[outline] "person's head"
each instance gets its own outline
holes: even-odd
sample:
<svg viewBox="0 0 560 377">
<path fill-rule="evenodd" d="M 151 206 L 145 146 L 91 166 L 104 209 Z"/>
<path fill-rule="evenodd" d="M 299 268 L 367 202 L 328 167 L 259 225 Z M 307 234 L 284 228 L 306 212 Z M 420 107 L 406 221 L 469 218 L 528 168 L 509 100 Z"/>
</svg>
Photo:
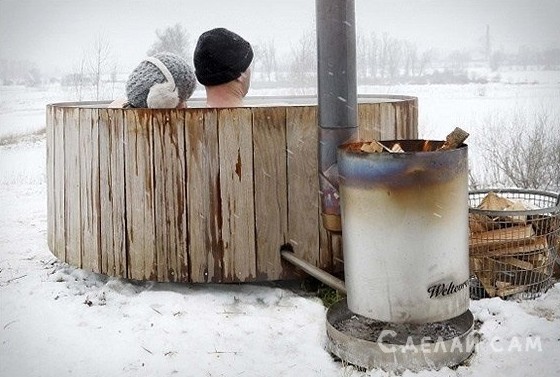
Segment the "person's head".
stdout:
<svg viewBox="0 0 560 377">
<path fill-rule="evenodd" d="M 196 77 L 201 84 L 207 87 L 222 85 L 238 79 L 246 85 L 245 94 L 247 93 L 250 80 L 250 72 L 249 68 L 253 59 L 253 51 L 250 43 L 237 34 L 224 28 L 216 28 L 205 32 L 200 36 L 197 42 L 194 53 L 194 64 Z"/>
<path fill-rule="evenodd" d="M 196 78 L 192 68 L 186 60 L 175 54 L 163 52 L 147 58 L 136 67 L 130 75 L 126 84 L 126 93 L 128 102 L 131 107 L 140 108 L 172 108 L 181 107 L 186 99 L 190 98 L 196 87 Z"/>
</svg>

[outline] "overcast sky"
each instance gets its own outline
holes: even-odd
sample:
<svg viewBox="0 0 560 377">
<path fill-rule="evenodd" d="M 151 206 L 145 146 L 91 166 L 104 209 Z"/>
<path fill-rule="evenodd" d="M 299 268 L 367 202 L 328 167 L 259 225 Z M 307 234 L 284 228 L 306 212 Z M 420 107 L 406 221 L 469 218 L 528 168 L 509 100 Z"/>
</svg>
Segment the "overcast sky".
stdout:
<svg viewBox="0 0 560 377">
<path fill-rule="evenodd" d="M 291 44 L 296 43 L 303 34 L 315 30 L 315 0 L 0 0 L 0 59 L 34 61 L 46 72 L 58 67 L 68 71 L 100 35 L 108 38 L 122 71 L 127 72 L 139 62 L 155 39 L 155 31 L 180 22 L 190 34 L 193 46 L 199 34 L 208 29 L 221 26 L 233 30 L 255 44 L 273 39 L 278 50 L 289 51 Z M 386 32 L 395 37 L 416 42 L 421 49 L 430 46 L 443 49 L 470 48 L 482 41 L 487 23 L 490 27 L 494 48 L 515 49 L 524 44 L 540 47 L 560 47 L 560 0 L 355 0 L 358 33 Z"/>
</svg>

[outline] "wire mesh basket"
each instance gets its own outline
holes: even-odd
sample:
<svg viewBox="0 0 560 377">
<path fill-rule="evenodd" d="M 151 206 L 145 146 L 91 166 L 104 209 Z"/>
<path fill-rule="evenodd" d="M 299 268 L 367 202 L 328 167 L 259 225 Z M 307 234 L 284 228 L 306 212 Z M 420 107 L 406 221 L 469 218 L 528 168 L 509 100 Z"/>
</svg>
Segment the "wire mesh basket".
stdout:
<svg viewBox="0 0 560 377">
<path fill-rule="evenodd" d="M 470 289 L 471 297 L 475 299 L 491 297 L 514 298 L 535 298 L 547 290 L 553 283 L 553 274 L 560 247 L 560 194 L 542 191 L 517 189 L 494 189 L 492 190 L 479 190 L 469 192 L 469 248 L 471 279 Z"/>
</svg>

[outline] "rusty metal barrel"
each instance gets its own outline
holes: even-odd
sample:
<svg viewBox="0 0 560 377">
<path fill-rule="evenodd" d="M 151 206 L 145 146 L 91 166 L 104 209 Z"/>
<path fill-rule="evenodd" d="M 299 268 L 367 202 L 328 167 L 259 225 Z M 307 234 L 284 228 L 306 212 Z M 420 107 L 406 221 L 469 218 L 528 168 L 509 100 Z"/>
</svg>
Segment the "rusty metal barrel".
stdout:
<svg viewBox="0 0 560 377">
<path fill-rule="evenodd" d="M 339 147 L 338 156 L 342 218 L 343 243 L 348 307 L 352 312 L 381 321 L 397 323 L 425 323 L 447 320 L 467 312 L 469 305 L 468 212 L 468 161 L 466 145 L 450 150 L 424 150 L 429 143 L 435 148 L 444 142 L 417 140 L 400 140 L 399 143 L 405 153 L 365 153 L 361 148 L 364 142 L 351 143 Z M 385 147 L 392 148 L 396 141 L 383 141 Z"/>
<path fill-rule="evenodd" d="M 107 275 L 140 280 L 184 282 L 242 282 L 278 280 L 297 276 L 292 266 L 282 261 L 280 249 L 288 247 L 304 260 L 329 272 L 340 270 L 342 257 L 340 236 L 329 234 L 323 227 L 320 210 L 317 139 L 317 99 L 302 97 L 247 98 L 245 106 L 237 108 L 213 109 L 191 100 L 187 109 L 109 109 L 106 102 L 57 103 L 47 106 L 48 228 L 48 245 L 55 256 L 71 265 Z M 413 97 L 385 96 L 363 96 L 359 99 L 358 112 L 360 133 L 366 138 L 411 138 L 417 135 L 417 99 Z"/>
</svg>

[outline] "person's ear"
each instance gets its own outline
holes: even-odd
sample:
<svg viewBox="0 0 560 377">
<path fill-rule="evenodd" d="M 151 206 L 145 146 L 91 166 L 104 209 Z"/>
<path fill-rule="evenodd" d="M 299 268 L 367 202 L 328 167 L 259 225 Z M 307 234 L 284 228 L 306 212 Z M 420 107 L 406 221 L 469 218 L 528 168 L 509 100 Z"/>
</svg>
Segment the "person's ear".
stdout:
<svg viewBox="0 0 560 377">
<path fill-rule="evenodd" d="M 158 59 L 154 57 L 149 57 L 145 60 L 155 65 L 162 73 L 165 76 L 166 82 L 154 84 L 150 89 L 148 94 L 147 101 L 148 108 L 175 108 L 179 105 L 180 101 L 177 88 L 172 75 L 165 65 Z"/>
</svg>

